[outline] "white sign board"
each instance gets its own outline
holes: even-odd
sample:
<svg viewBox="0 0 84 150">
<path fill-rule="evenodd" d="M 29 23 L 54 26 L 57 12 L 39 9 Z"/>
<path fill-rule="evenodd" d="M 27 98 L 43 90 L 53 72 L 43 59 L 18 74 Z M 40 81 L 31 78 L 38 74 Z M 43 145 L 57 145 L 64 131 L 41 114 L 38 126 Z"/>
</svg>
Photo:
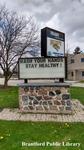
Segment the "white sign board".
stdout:
<svg viewBox="0 0 84 150">
<path fill-rule="evenodd" d="M 56 56 L 54 57 L 59 56 L 64 56 L 64 41 L 61 41 L 47 37 L 47 55 L 50 56 Z"/>
<path fill-rule="evenodd" d="M 65 65 L 64 59 L 63 57 L 53 58 L 44 58 L 40 57 L 42 58 L 23 58 L 19 59 L 19 78 L 22 79 L 44 79 L 48 78 L 46 79 L 51 78 L 65 78 L 65 67 L 64 63 Z"/>
<path fill-rule="evenodd" d="M 64 33 L 61 33 L 61 32 L 50 29 L 47 29 L 47 56 L 56 56 L 54 57 L 59 56 L 64 56 L 64 52 L 65 46 L 64 48 L 65 44 L 64 41 L 65 43 L 65 37 Z"/>
</svg>

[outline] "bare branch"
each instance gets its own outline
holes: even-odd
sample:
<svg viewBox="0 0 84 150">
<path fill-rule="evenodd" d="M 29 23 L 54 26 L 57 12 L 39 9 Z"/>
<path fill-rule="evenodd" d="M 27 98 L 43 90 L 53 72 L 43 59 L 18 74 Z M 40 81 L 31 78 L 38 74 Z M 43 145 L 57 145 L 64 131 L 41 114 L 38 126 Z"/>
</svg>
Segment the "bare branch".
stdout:
<svg viewBox="0 0 84 150">
<path fill-rule="evenodd" d="M 38 42 L 38 28 L 34 20 L 31 16 L 26 19 L 22 16 L 18 16 L 16 12 L 11 12 L 5 7 L 1 7 L 0 10 L 0 65 L 3 71 L 7 81 L 11 76 L 12 75 L 16 65 L 17 65 L 18 61 L 18 58 L 20 58 L 25 54 L 29 52 L 29 49 L 26 48 L 30 47 L 28 48 L 36 47 L 36 46 Z"/>
</svg>

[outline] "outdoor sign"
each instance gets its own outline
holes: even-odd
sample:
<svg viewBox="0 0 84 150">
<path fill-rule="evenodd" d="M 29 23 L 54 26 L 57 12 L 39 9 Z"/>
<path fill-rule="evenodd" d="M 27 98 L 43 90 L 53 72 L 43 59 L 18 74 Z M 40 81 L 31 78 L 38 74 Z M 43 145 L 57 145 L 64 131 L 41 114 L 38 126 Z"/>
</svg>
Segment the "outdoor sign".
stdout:
<svg viewBox="0 0 84 150">
<path fill-rule="evenodd" d="M 65 50 L 65 34 L 62 32 L 51 29 L 47 27 L 45 29 L 44 27 L 41 31 L 41 56 L 48 57 L 46 56 L 56 57 L 60 56 L 64 56 Z"/>
<path fill-rule="evenodd" d="M 19 78 L 22 79 L 44 79 L 53 78 L 51 79 L 56 78 L 65 78 L 65 71 L 64 67 L 65 69 L 64 64 L 65 64 L 64 61 L 65 61 L 63 57 L 47 58 L 40 57 L 38 58 L 23 58 L 19 59 Z"/>
</svg>

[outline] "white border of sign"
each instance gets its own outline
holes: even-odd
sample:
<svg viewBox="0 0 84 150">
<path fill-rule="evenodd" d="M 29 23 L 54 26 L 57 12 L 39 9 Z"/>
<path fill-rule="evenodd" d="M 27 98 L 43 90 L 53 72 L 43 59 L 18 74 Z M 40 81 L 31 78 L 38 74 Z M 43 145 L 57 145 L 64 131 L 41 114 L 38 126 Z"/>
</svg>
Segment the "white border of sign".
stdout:
<svg viewBox="0 0 84 150">
<path fill-rule="evenodd" d="M 41 58 L 23 58 L 19 59 L 19 79 L 50 79 L 61 78 L 65 78 L 65 58 L 63 57 L 47 58 L 45 58 L 39 57 Z"/>
</svg>

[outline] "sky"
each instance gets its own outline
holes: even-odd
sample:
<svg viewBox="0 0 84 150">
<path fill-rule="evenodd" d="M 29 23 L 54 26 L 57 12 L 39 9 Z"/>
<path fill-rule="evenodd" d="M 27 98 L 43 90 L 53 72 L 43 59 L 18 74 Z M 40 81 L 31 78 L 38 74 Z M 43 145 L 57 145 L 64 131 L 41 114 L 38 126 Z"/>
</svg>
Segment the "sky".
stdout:
<svg viewBox="0 0 84 150">
<path fill-rule="evenodd" d="M 66 48 L 65 46 L 66 51 L 69 50 L 67 51 L 72 52 L 78 45 L 84 52 L 84 0 L 0 0 L 0 4 L 5 4 L 7 8 L 12 10 L 17 11 L 17 13 L 23 14 L 26 16 L 32 15 L 34 16 L 36 20 L 39 25 L 40 29 L 46 27 L 46 26 L 63 32 L 65 33 L 65 38 Z"/>
</svg>

